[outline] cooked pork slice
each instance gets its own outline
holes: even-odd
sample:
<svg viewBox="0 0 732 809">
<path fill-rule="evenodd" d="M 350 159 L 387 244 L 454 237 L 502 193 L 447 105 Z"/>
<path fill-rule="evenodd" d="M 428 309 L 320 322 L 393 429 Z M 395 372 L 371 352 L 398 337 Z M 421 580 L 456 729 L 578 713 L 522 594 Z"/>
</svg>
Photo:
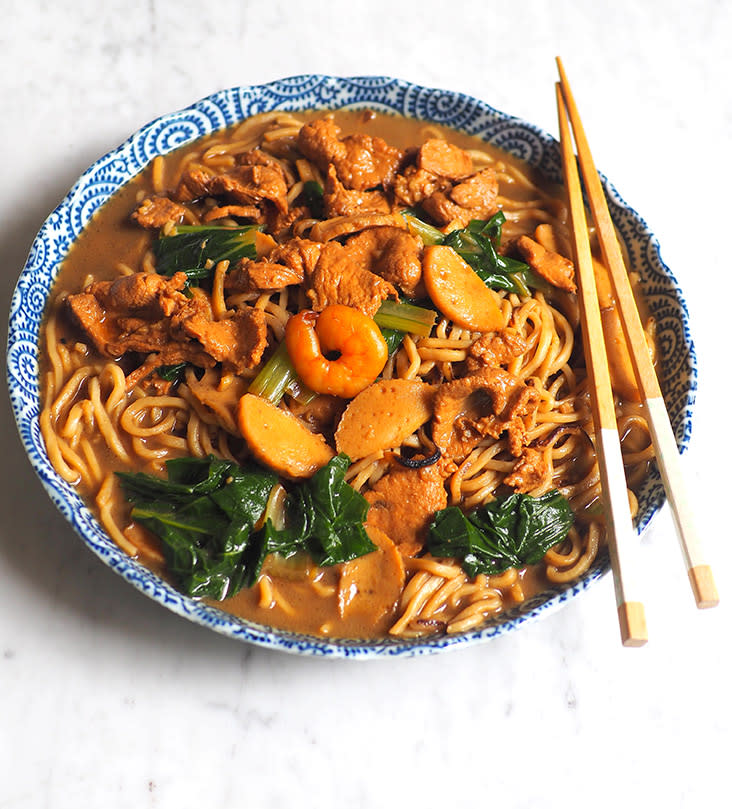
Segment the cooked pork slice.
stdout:
<svg viewBox="0 0 732 809">
<path fill-rule="evenodd" d="M 384 226 L 367 229 L 347 240 L 346 249 L 349 255 L 362 267 L 392 283 L 408 296 L 413 297 L 422 277 L 421 242 L 407 231 L 389 226 Z"/>
<path fill-rule="evenodd" d="M 448 382 L 440 386 L 434 400 L 433 440 L 446 457 L 461 461 L 486 436 L 498 438 L 507 431 L 510 452 L 518 458 L 526 444 L 526 419 L 534 416 L 540 399 L 537 391 L 515 376 L 500 368 L 486 368 L 466 377 Z"/>
<path fill-rule="evenodd" d="M 527 351 L 529 347 L 528 341 L 517 332 L 511 329 L 504 329 L 499 332 L 482 335 L 468 348 L 468 368 L 472 371 L 484 367 L 492 368 L 506 365 L 514 359 Z"/>
<path fill-rule="evenodd" d="M 206 319 L 202 314 L 195 314 L 183 319 L 179 325 L 182 332 L 198 341 L 208 355 L 218 362 L 238 373 L 259 364 L 267 344 L 267 331 L 265 315 L 262 310 L 249 307 L 237 311 L 229 318 L 216 321 Z"/>
<path fill-rule="evenodd" d="M 227 369 L 239 372 L 260 362 L 266 343 L 266 324 L 262 311 L 248 308 L 237 312 L 228 320 L 214 321 L 209 300 L 206 295 L 194 289 L 190 297 L 181 292 L 187 279 L 184 273 L 177 273 L 170 278 L 144 272 L 109 281 L 90 284 L 84 292 L 67 297 L 67 306 L 72 318 L 103 356 L 118 357 L 131 352 L 159 355 L 158 365 L 187 362 L 206 368 L 221 362 Z"/>
<path fill-rule="evenodd" d="M 244 205 L 257 205 L 265 201 L 273 203 L 279 212 L 285 213 L 288 209 L 287 196 L 287 185 L 281 169 L 277 166 L 258 165 L 241 165 L 229 171 L 216 176 L 209 182 L 209 194 L 213 196 L 224 196 Z"/>
<path fill-rule="evenodd" d="M 186 169 L 183 173 L 177 187 L 174 195 L 177 200 L 181 202 L 188 202 L 203 198 L 210 194 L 210 183 L 216 177 L 216 173 L 209 169 L 199 165 L 194 165 Z"/>
<path fill-rule="evenodd" d="M 153 229 L 158 229 L 170 222 L 176 224 L 182 222 L 187 212 L 186 208 L 180 204 L 166 197 L 153 197 L 145 199 L 130 217 L 144 228 Z"/>
<path fill-rule="evenodd" d="M 498 193 L 498 185 L 495 172 L 492 168 L 486 168 L 457 183 L 449 189 L 444 191 L 438 190 L 424 200 L 422 204 L 426 212 L 441 225 L 455 223 L 463 228 L 473 219 L 489 219 L 497 210 L 496 201 Z"/>
<path fill-rule="evenodd" d="M 544 482 L 548 471 L 548 466 L 544 452 L 527 446 L 523 451 L 512 471 L 504 480 L 505 484 L 512 487 L 517 492 L 528 493 Z"/>
<path fill-rule="evenodd" d="M 104 356 L 114 356 L 107 348 L 108 344 L 118 336 L 118 330 L 109 320 L 105 319 L 105 313 L 98 300 L 94 295 L 87 292 L 84 292 L 68 296 L 66 306 L 73 322 L 84 332 L 98 352 Z"/>
<path fill-rule="evenodd" d="M 388 187 L 393 180 L 403 156 L 401 151 L 388 145 L 383 139 L 362 134 L 352 135 L 340 138 L 341 131 L 331 118 L 323 118 L 304 125 L 298 134 L 298 149 L 326 174 L 329 163 L 334 165 L 338 178 L 346 188 L 361 191 L 378 187 Z"/>
<path fill-rule="evenodd" d="M 416 161 L 417 168 L 448 179 L 454 181 L 460 180 L 472 174 L 473 170 L 472 160 L 469 154 L 462 149 L 442 139 L 433 138 L 426 141 L 419 149 Z"/>
<path fill-rule="evenodd" d="M 374 484 L 373 488 L 364 495 L 370 504 L 366 524 L 380 529 L 392 538 L 401 554 L 407 557 L 415 556 L 422 550 L 426 541 L 430 522 L 436 511 L 445 508 L 448 500 L 444 482 L 456 469 L 455 464 L 448 460 L 442 459 L 435 464 L 417 469 L 409 469 L 395 465 L 390 471 Z"/>
<path fill-rule="evenodd" d="M 376 313 L 384 300 L 390 297 L 397 298 L 398 294 L 394 286 L 379 276 L 359 266 L 348 254 L 347 250 L 338 242 L 327 242 L 323 247 L 316 265 L 306 276 L 309 287 L 306 293 L 311 302 L 312 309 L 318 313 L 330 304 L 341 304 L 354 307 L 370 317 Z"/>
<path fill-rule="evenodd" d="M 287 184 L 282 168 L 275 161 L 252 158 L 250 162 L 244 162 L 225 172 L 217 173 L 201 166 L 194 166 L 184 171 L 175 193 L 175 198 L 182 202 L 191 201 L 207 197 L 221 198 L 227 202 L 240 205 L 246 208 L 259 207 L 265 202 L 273 205 L 276 211 L 286 215 L 288 210 L 287 195 Z"/>
<path fill-rule="evenodd" d="M 388 214 L 391 210 L 389 202 L 384 192 L 379 190 L 369 191 L 347 189 L 338 179 L 335 168 L 332 164 L 328 168 L 328 172 L 324 190 L 323 200 L 326 217 L 347 216 L 361 213 L 374 212 Z"/>
<path fill-rule="evenodd" d="M 302 283 L 303 275 L 297 271 L 277 262 L 265 260 L 259 261 L 248 259 L 241 259 L 233 270 L 227 274 L 224 284 L 226 292 L 278 291 L 288 286 Z"/>
<path fill-rule="evenodd" d="M 170 314 L 172 310 L 186 302 L 186 298 L 182 291 L 186 285 L 187 277 L 183 272 L 176 273 L 171 277 L 142 272 L 120 277 L 111 281 L 94 282 L 84 290 L 95 297 L 103 308 L 114 313 L 139 314 L 144 317 L 159 317 L 166 314 Z"/>
<path fill-rule="evenodd" d="M 555 287 L 574 293 L 577 289 L 574 278 L 574 267 L 572 262 L 555 252 L 548 250 L 538 242 L 525 235 L 517 239 L 516 246 L 524 259 L 535 272 Z"/>
<path fill-rule="evenodd" d="M 226 276 L 224 281 L 226 292 L 272 291 L 282 289 L 287 286 L 300 283 L 304 280 L 306 272 L 312 272 L 320 256 L 324 244 L 304 239 L 294 238 L 281 245 L 276 245 L 265 258 L 258 260 L 242 258 Z"/>
<path fill-rule="evenodd" d="M 395 177 L 392 187 L 392 191 L 397 202 L 409 207 L 415 206 L 419 204 L 438 190 L 445 190 L 452 185 L 449 181 L 427 170 L 418 168 L 414 164 L 407 167 L 404 171 Z"/>
</svg>

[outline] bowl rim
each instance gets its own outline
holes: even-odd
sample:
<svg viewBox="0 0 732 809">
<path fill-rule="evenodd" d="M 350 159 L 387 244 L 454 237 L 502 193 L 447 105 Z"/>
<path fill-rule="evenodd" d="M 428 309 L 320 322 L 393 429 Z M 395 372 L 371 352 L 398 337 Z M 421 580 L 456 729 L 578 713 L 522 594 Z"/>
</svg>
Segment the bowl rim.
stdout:
<svg viewBox="0 0 732 809">
<path fill-rule="evenodd" d="M 41 314 L 37 328 L 28 329 L 23 319 L 29 294 L 24 284 L 44 282 L 43 310 L 66 253 L 100 204 L 147 165 L 154 154 L 167 153 L 221 127 L 237 123 L 255 112 L 243 115 L 245 100 L 258 99 L 269 110 L 303 111 L 312 107 L 302 104 L 302 88 L 326 88 L 334 103 L 317 106 L 332 109 L 344 107 L 340 100 L 348 90 L 358 95 L 345 106 L 382 108 L 374 96 L 381 99 L 385 109 L 399 113 L 384 92 L 439 103 L 447 99 L 453 108 L 469 110 L 492 121 L 498 127 L 521 129 L 558 154 L 556 139 L 539 127 L 466 94 L 378 75 L 342 77 L 324 74 L 301 74 L 260 84 L 237 86 L 217 91 L 181 109 L 157 116 L 93 163 L 83 173 L 45 221 L 35 237 L 11 299 L 6 357 L 8 387 L 17 427 L 27 456 L 47 493 L 88 548 L 138 590 L 180 616 L 225 635 L 263 647 L 304 655 L 362 660 L 398 656 L 417 656 L 486 642 L 556 611 L 605 575 L 609 569 L 609 556 L 604 550 L 585 574 L 565 587 L 553 588 L 476 629 L 465 633 L 408 640 L 365 640 L 321 637 L 286 631 L 245 621 L 185 595 L 125 553 L 109 538 L 79 495 L 55 473 L 39 438 L 40 391 L 38 361 Z M 697 380 L 697 359 L 690 331 L 688 309 L 678 282 L 661 257 L 658 242 L 642 217 L 626 202 L 601 172 L 601 180 L 614 209 L 625 211 L 654 256 L 679 308 L 689 375 L 680 412 L 681 434 L 676 436 L 682 453 L 689 446 Z M 60 258 L 51 262 L 38 261 L 37 251 L 45 248 L 43 240 L 74 207 L 78 229 L 68 244 L 58 243 Z M 98 193 L 82 200 L 93 179 L 106 172 L 118 160 L 126 165 L 117 169 L 124 182 L 111 179 Z M 637 525 L 637 534 L 642 533 L 666 499 L 662 491 L 655 494 Z M 194 114 L 202 114 L 201 126 L 207 130 L 183 139 L 175 126 Z M 167 137 L 149 156 L 144 149 L 146 139 L 158 137 L 169 128 Z M 26 392 L 32 374 L 36 379 L 35 402 L 32 383 Z"/>
</svg>

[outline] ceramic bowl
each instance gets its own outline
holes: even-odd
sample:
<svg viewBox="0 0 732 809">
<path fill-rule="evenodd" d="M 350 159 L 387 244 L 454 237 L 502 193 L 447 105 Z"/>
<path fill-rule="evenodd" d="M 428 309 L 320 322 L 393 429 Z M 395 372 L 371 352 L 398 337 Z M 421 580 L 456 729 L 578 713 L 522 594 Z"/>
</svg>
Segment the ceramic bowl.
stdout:
<svg viewBox="0 0 732 809">
<path fill-rule="evenodd" d="M 300 654 L 357 659 L 418 655 L 485 642 L 550 613 L 583 592 L 609 570 L 607 554 L 601 555 L 587 573 L 571 585 L 544 593 L 487 623 L 483 628 L 460 635 L 416 640 L 333 640 L 300 635 L 250 623 L 185 596 L 117 548 L 73 488 L 57 475 L 48 459 L 39 428 L 38 341 L 44 309 L 59 268 L 72 244 L 99 206 L 159 154 L 165 154 L 193 140 L 256 114 L 276 109 L 295 111 L 316 108 L 369 107 L 447 125 L 477 136 L 529 162 L 554 182 L 561 182 L 560 156 L 556 140 L 534 125 L 500 112 L 479 100 L 454 91 L 428 88 L 386 77 L 336 77 L 320 75 L 303 75 L 256 86 L 238 87 L 218 92 L 188 107 L 152 121 L 89 168 L 44 223 L 34 242 L 12 298 L 7 355 L 9 392 L 19 431 L 30 461 L 50 497 L 89 548 L 125 580 L 169 610 L 230 637 L 266 647 Z M 665 396 L 678 444 L 683 451 L 689 440 L 696 380 L 696 359 L 689 330 L 687 308 L 677 283 L 660 256 L 659 245 L 643 219 L 620 196 L 613 186 L 603 178 L 614 222 L 626 246 L 633 268 L 642 275 L 644 293 L 656 321 Z M 665 499 L 659 475 L 654 469 L 639 493 L 638 534 L 646 527 Z"/>
</svg>

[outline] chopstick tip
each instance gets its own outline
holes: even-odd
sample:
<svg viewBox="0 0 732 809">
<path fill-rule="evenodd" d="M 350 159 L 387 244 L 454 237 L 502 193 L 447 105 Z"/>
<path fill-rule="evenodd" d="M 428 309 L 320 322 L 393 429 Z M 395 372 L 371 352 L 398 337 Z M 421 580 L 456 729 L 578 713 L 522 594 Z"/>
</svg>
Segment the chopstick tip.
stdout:
<svg viewBox="0 0 732 809">
<path fill-rule="evenodd" d="M 717 606 L 719 602 L 719 598 L 711 569 L 709 565 L 697 565 L 687 570 L 694 594 L 698 609 L 707 609 Z"/>
<path fill-rule="evenodd" d="M 648 642 L 648 637 L 644 607 L 641 602 L 623 602 L 618 607 L 618 614 L 620 626 L 622 644 L 626 647 L 639 647 L 644 645 Z"/>
</svg>

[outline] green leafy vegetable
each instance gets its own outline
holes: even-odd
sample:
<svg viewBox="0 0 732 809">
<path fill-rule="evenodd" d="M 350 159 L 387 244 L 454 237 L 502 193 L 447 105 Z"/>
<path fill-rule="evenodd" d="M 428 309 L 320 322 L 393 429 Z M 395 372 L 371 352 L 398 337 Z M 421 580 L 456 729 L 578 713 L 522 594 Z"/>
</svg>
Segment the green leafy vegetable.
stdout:
<svg viewBox="0 0 732 809">
<path fill-rule="evenodd" d="M 314 218 L 320 219 L 324 219 L 324 204 L 323 200 L 324 194 L 324 190 L 320 184 L 314 180 L 309 180 L 304 183 L 301 195 L 304 202 L 310 210 L 311 214 Z"/>
<path fill-rule="evenodd" d="M 574 520 L 574 516 L 568 501 L 555 489 L 537 498 L 517 493 L 498 498 L 473 511 L 465 513 L 454 505 L 437 512 L 431 524 L 427 547 L 432 555 L 440 557 L 453 557 L 459 559 L 465 571 L 471 576 L 479 574 L 496 575 L 511 567 L 521 567 L 539 562 L 550 548 L 564 540 Z"/>
<path fill-rule="evenodd" d="M 287 512 L 287 520 L 292 534 L 303 539 L 305 548 L 318 565 L 327 566 L 348 561 L 363 555 L 375 549 L 363 526 L 369 506 L 365 498 L 344 481 L 344 476 L 351 462 L 348 456 L 341 453 L 320 469 L 308 480 L 300 484 L 290 495 Z"/>
<path fill-rule="evenodd" d="M 411 209 L 402 213 L 411 232 L 420 235 L 426 245 L 442 244 L 452 247 L 474 270 L 487 286 L 494 289 L 504 289 L 522 296 L 530 295 L 530 287 L 546 291 L 549 286 L 525 262 L 500 255 L 496 249 L 500 246 L 505 216 L 501 210 L 488 220 L 473 220 L 464 228 L 445 234 L 418 218 L 418 211 Z"/>
<path fill-rule="evenodd" d="M 156 268 L 159 274 L 170 276 L 179 271 L 185 272 L 190 282 L 209 277 L 218 261 L 228 260 L 232 263 L 242 258 L 256 258 L 255 235 L 264 226 L 250 225 L 239 228 L 215 226 L 178 226 L 174 235 L 160 237 L 154 245 L 154 249 L 157 261 Z"/>
<path fill-rule="evenodd" d="M 183 362 L 175 364 L 159 366 L 156 370 L 159 377 L 164 380 L 170 382 L 177 383 L 181 381 L 188 363 Z"/>
<path fill-rule="evenodd" d="M 387 346 L 389 358 L 393 355 L 401 345 L 404 338 L 405 332 L 400 330 L 382 327 L 379 328 Z"/>
<path fill-rule="evenodd" d="M 346 455 L 339 455 L 307 481 L 294 486 L 286 498 L 286 525 L 279 531 L 269 518 L 260 526 L 272 488 L 279 482 L 277 476 L 258 467 L 244 467 L 212 457 L 175 459 L 166 463 L 167 480 L 142 473 L 117 473 L 129 499 L 133 504 L 131 516 L 158 536 L 162 541 L 169 570 L 185 593 L 194 597 L 206 597 L 221 600 L 256 582 L 265 558 L 272 552 L 287 558 L 304 550 L 320 565 L 330 565 L 352 559 L 374 550 L 363 526 L 369 503 L 343 480 L 350 461 Z"/>
<path fill-rule="evenodd" d="M 454 249 L 475 271 L 488 287 L 504 289 L 522 295 L 529 295 L 529 287 L 545 288 L 545 284 L 524 262 L 500 255 L 496 248 L 500 245 L 505 215 L 499 211 L 489 220 L 473 220 L 463 229 L 453 231 L 445 237 L 444 243 Z"/>
</svg>

